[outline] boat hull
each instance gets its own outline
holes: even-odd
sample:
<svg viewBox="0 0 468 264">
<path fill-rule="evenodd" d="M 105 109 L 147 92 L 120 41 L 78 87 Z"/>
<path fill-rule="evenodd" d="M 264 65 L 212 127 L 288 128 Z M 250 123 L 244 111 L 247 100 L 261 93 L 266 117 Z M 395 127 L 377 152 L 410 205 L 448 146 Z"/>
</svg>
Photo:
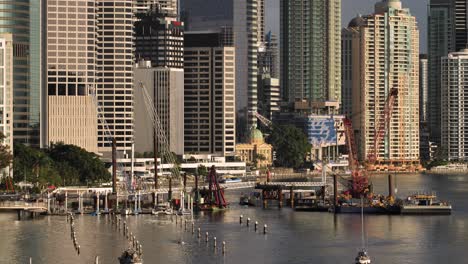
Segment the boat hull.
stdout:
<svg viewBox="0 0 468 264">
<path fill-rule="evenodd" d="M 403 205 L 401 209 L 401 214 L 407 215 L 411 214 L 416 215 L 450 215 L 452 211 L 452 207 L 450 206 L 428 206 L 408 205 Z"/>
<path fill-rule="evenodd" d="M 366 214 L 400 214 L 400 207 L 396 206 L 392 206 L 388 207 L 364 207 L 363 209 L 363 213 Z M 339 206 L 335 207 L 334 212 L 340 214 L 360 214 L 361 212 L 361 207 L 349 206 Z"/>
</svg>

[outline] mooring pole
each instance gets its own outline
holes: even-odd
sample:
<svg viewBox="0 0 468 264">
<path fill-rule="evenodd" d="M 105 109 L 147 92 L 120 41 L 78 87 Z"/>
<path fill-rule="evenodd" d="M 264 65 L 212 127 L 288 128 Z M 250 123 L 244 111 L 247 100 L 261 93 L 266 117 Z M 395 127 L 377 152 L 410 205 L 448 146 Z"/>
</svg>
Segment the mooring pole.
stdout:
<svg viewBox="0 0 468 264">
<path fill-rule="evenodd" d="M 336 209 L 337 206 L 337 198 L 338 194 L 337 185 L 337 175 L 333 175 L 333 184 L 334 192 L 333 197 L 334 201 L 333 199 L 333 204 L 335 208 Z M 335 211 L 336 213 L 336 210 L 335 209 Z"/>
<path fill-rule="evenodd" d="M 113 165 L 112 172 L 112 186 L 113 194 L 116 194 L 117 192 L 116 184 L 117 176 L 117 159 L 116 141 L 115 137 L 113 137 L 112 142 L 112 167 Z"/>
</svg>

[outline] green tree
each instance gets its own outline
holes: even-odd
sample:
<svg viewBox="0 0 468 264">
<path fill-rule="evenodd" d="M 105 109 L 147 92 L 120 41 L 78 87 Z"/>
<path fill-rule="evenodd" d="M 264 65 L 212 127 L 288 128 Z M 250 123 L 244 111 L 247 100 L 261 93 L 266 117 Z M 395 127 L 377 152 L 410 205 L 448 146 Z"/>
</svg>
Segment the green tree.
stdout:
<svg viewBox="0 0 468 264">
<path fill-rule="evenodd" d="M 270 137 L 269 136 L 268 141 L 273 147 L 276 152 L 276 160 L 275 162 L 277 166 L 287 167 L 292 168 L 299 168 L 305 161 L 306 154 L 310 152 L 311 147 L 306 136 L 303 131 L 291 125 L 274 125 L 272 129 Z"/>
<path fill-rule="evenodd" d="M 208 168 L 207 170 L 206 166 L 202 165 L 199 165 L 197 169 L 197 173 L 199 176 L 203 176 L 204 177 L 208 176 Z"/>
<path fill-rule="evenodd" d="M 0 170 L 10 166 L 13 159 L 13 157 L 9 149 L 10 148 L 7 144 L 3 144 L 6 137 L 5 136 L 1 131 L 0 133 Z"/>
<path fill-rule="evenodd" d="M 255 154 L 254 157 L 254 161 L 253 159 L 254 165 L 254 166 L 258 168 L 259 167 L 258 164 L 259 162 L 267 160 L 266 159 L 266 157 L 262 154 Z"/>
</svg>

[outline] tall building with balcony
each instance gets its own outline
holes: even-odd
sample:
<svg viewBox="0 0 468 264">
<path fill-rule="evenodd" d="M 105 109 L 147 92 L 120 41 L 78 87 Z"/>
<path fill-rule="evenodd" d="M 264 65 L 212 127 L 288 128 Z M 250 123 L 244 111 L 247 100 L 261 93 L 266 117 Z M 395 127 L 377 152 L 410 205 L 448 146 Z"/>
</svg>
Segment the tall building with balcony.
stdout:
<svg viewBox="0 0 468 264">
<path fill-rule="evenodd" d="M 235 0 L 181 0 L 181 15 L 188 31 L 204 31 L 209 30 L 219 31 L 221 28 L 226 33 L 224 38 L 233 40 L 236 55 L 236 106 L 237 138 L 240 142 L 248 140 L 250 128 L 258 122 L 254 114 L 257 110 L 258 90 L 257 84 L 258 80 L 258 50 L 264 39 L 264 30 L 265 24 L 264 13 L 265 9 L 264 0 L 239 1 Z"/>
<path fill-rule="evenodd" d="M 184 145 L 186 153 L 218 154 L 225 156 L 234 155 L 235 151 L 236 119 L 236 67 L 235 60 L 236 56 L 234 47 L 225 45 L 222 32 L 217 31 L 205 32 L 186 32 L 184 43 L 184 127 Z"/>
<path fill-rule="evenodd" d="M 365 161 L 369 154 L 375 151 L 378 163 L 406 168 L 419 165 L 419 63 L 419 32 L 415 17 L 411 15 L 410 10 L 403 7 L 399 0 L 384 0 L 375 4 L 375 13 L 362 17 L 362 21 L 355 28 L 359 40 L 352 44 L 352 60 L 362 66 L 352 72 L 353 86 L 353 112 L 358 114 L 360 118 L 353 118 L 354 129 L 357 134 L 360 158 Z M 374 150 L 374 144 L 379 127 L 379 123 L 383 122 L 385 103 L 392 88 L 397 88 L 398 92 L 393 111 L 387 130 L 380 145 Z"/>
<path fill-rule="evenodd" d="M 9 0 L 2 2 L 0 16 L 0 33 L 11 33 L 13 40 L 13 68 L 12 72 L 14 81 L 13 88 L 13 138 L 14 142 L 22 143 L 38 147 L 40 146 L 40 132 L 41 104 L 40 96 L 41 92 L 40 59 L 41 39 L 40 28 L 41 2 L 28 0 Z"/>
<path fill-rule="evenodd" d="M 441 143 L 440 147 L 445 158 L 451 161 L 468 161 L 468 140 L 467 136 L 468 126 L 468 55 L 468 48 L 458 52 L 453 52 L 442 58 L 441 95 Z"/>
<path fill-rule="evenodd" d="M 97 98 L 102 110 L 102 116 L 105 124 L 99 120 L 98 127 L 98 146 L 100 152 L 107 153 L 111 151 L 111 137 L 115 137 L 118 150 L 130 150 L 133 139 L 134 124 L 133 103 L 133 76 L 134 54 L 134 0 L 96 0 L 97 52 L 97 86 L 96 90 Z"/>
<path fill-rule="evenodd" d="M 281 60 L 281 84 L 284 99 L 292 103 L 302 100 L 313 101 L 341 101 L 341 36 L 340 32 L 341 24 L 341 0 L 320 1 L 300 0 L 280 0 Z"/>
</svg>

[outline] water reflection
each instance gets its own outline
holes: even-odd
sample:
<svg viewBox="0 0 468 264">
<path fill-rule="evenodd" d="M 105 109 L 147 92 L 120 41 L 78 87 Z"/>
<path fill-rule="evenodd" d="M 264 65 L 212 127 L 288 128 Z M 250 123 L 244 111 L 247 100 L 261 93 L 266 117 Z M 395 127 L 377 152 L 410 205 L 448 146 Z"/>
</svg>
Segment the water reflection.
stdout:
<svg viewBox="0 0 468 264">
<path fill-rule="evenodd" d="M 190 224 L 187 232 L 168 217 L 158 220 L 152 216 L 127 216 L 129 228 L 142 244 L 145 263 L 289 263 L 351 263 L 360 245 L 360 215 L 337 215 L 325 213 L 294 212 L 287 208 L 280 210 L 273 207 L 265 210 L 259 208 L 239 207 L 237 203 L 240 192 L 228 192 L 227 199 L 232 202 L 230 211 L 212 214 L 202 214 L 195 217 L 196 228 L 200 227 L 202 231 L 202 239 L 197 239 L 196 232 L 192 236 Z M 420 186 L 436 191 L 440 197 L 454 203 L 455 211 L 452 216 L 366 216 L 366 228 L 370 254 L 376 263 L 457 263 L 468 257 L 468 253 L 465 247 L 468 243 L 468 205 L 466 199 L 468 180 L 464 175 L 406 175 L 397 177 L 396 181 L 400 196 L 408 195 L 417 190 L 421 190 Z M 47 217 L 32 221 L 16 221 L 16 214 L 0 214 L 0 231 L 3 238 L 0 242 L 1 263 L 28 263 L 29 256 L 33 256 L 33 263 L 93 263 L 95 255 L 99 255 L 102 263 L 117 263 L 117 258 L 127 246 L 127 242 L 115 227 L 111 225 L 107 216 L 76 216 L 77 239 L 81 246 L 82 255 L 78 256 L 74 251 L 65 217 Z M 376 192 L 387 193 L 387 176 L 372 177 Z M 266 236 L 259 232 L 255 233 L 253 225 L 255 221 L 259 222 L 261 228 L 265 222 L 269 227 L 269 232 Z M 227 241 L 227 256 L 221 254 L 221 241 Z M 217 236 L 218 250 L 214 250 L 212 243 L 213 236 Z M 204 232 L 209 232 L 210 242 L 206 244 L 204 238 Z M 239 225 L 239 214 L 244 214 L 244 225 Z M 245 222 L 248 217 L 252 219 L 250 228 L 245 227 Z M 184 241 L 186 245 L 180 245 L 178 241 Z"/>
</svg>

